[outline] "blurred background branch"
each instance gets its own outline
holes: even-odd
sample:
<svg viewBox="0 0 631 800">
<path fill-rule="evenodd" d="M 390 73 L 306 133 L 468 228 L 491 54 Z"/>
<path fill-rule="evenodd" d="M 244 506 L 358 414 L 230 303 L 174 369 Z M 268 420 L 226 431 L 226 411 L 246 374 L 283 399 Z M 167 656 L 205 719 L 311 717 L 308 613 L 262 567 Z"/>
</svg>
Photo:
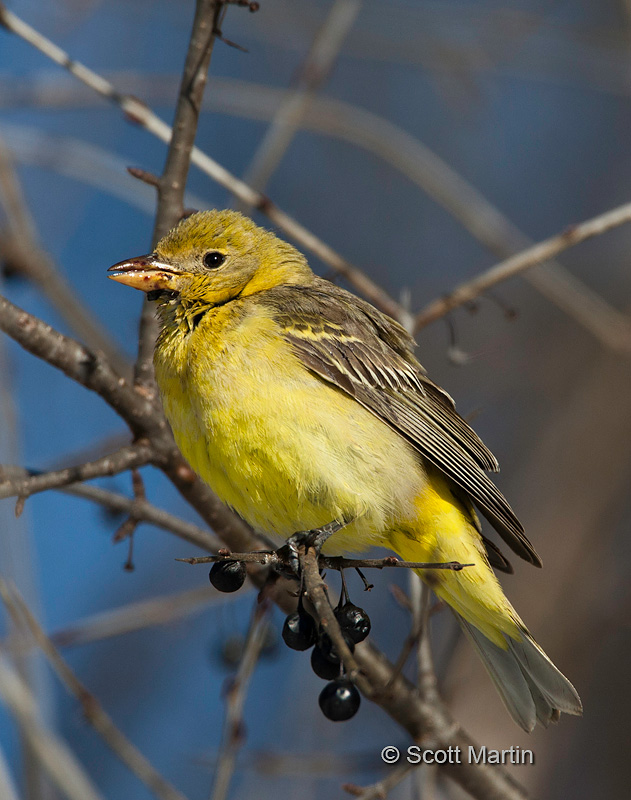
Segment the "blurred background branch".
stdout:
<svg viewBox="0 0 631 800">
<path fill-rule="evenodd" d="M 464 788 L 479 797 L 523 797 L 518 781 L 536 796 L 624 796 L 627 759 L 624 736 L 631 700 L 625 676 L 628 544 L 629 414 L 629 232 L 623 228 L 537 267 L 532 265 L 599 228 L 604 209 L 615 209 L 615 225 L 626 221 L 629 195 L 629 3 L 617 0 L 588 9 L 572 2 L 561 10 L 524 0 L 509 7 L 488 3 L 265 0 L 257 14 L 230 12 L 228 36 L 248 53 L 216 46 L 209 94 L 201 98 L 211 40 L 223 21 L 195 28 L 184 78 L 178 77 L 191 26 L 179 3 L 72 3 L 56 0 L 53 8 L 1 10 L 3 22 L 42 52 L 6 35 L 0 55 L 0 271 L 3 275 L 0 326 L 48 365 L 25 359 L 9 340 L 1 365 L 0 393 L 20 415 L 3 408 L 4 433 L 25 437 L 25 453 L 3 450 L 5 496 L 22 496 L 39 487 L 18 521 L 7 498 L 2 539 L 25 537 L 24 518 L 32 516 L 36 547 L 20 557 L 19 569 L 41 584 L 43 610 L 27 595 L 55 647 L 68 647 L 67 660 L 169 782 L 191 797 L 207 796 L 208 777 L 193 753 L 220 751 L 223 796 L 329 796 L 344 780 L 358 796 L 458 798 Z M 262 634 L 239 630 L 251 607 L 252 593 L 221 598 L 173 559 L 187 555 L 178 538 L 207 552 L 267 547 L 201 484 L 177 451 L 151 390 L 151 324 L 145 324 L 136 387 L 129 383 L 136 308 L 104 281 L 104 267 L 148 245 L 156 188 L 129 177 L 125 167 L 137 166 L 158 177 L 170 142 L 162 186 L 165 230 L 187 209 L 241 202 L 316 255 L 315 261 L 410 327 L 420 307 L 419 340 L 431 376 L 447 386 L 502 459 L 501 483 L 545 557 L 542 575 L 519 570 L 504 582 L 528 623 L 585 696 L 587 716 L 526 739 L 516 732 L 445 616 L 412 584 L 396 589 L 407 611 L 393 610 L 384 582 L 406 580 L 400 569 L 379 575 L 365 600 L 381 650 L 366 642 L 352 655 L 378 704 L 364 703 L 359 718 L 336 728 L 317 715 L 317 681 L 299 655 L 268 655 Z M 0 765 L 0 786 L 31 800 L 71 796 L 129 796 L 128 779 L 75 722 L 67 700 L 21 668 L 33 645 L 6 629 L 1 643 L 21 671 L 2 661 L 6 716 L 0 716 L 0 740 L 11 774 Z M 396 767 L 381 775 L 379 753 L 388 741 L 473 744 L 461 724 L 490 746 L 522 745 L 536 750 L 536 766 L 455 770 Z M 492 297 L 513 321 L 484 304 L 475 320 L 461 313 L 448 317 L 452 347 L 468 352 L 463 370 L 449 368 L 441 326 L 420 327 L 457 304 L 471 312 L 476 294 L 526 268 L 520 281 L 502 283 Z M 134 579 L 122 572 L 111 534 L 132 535 L 141 521 L 170 535 L 136 535 Z M 232 666 L 248 676 L 225 709 L 218 687 L 228 663 L 226 641 L 246 641 Z M 264 590 L 286 612 L 295 607 L 295 585 L 281 580 Z M 120 450 L 120 469 L 146 464 L 130 491 L 113 472 L 110 454 Z M 96 776 L 92 787 L 64 739 Z M 252 563 L 250 582 L 262 587 L 267 573 Z M 13 739 L 12 715 L 28 745 L 22 751 Z M 68 71 L 43 71 L 41 52 Z M 581 218 L 588 222 L 552 239 L 544 238 Z M 184 198 L 189 161 L 199 167 Z M 204 20 L 220 3 L 198 3 Z M 487 250 L 503 261 L 489 274 Z M 165 121 L 179 96 L 173 131 Z M 49 465 L 39 473 L 8 464 Z M 14 782 L 20 761 L 29 779 Z M 90 475 L 99 485 L 67 482 Z M 117 120 L 105 100 L 124 111 Z M 278 207 L 261 192 L 268 184 Z M 94 392 L 78 393 L 73 380 Z"/>
</svg>

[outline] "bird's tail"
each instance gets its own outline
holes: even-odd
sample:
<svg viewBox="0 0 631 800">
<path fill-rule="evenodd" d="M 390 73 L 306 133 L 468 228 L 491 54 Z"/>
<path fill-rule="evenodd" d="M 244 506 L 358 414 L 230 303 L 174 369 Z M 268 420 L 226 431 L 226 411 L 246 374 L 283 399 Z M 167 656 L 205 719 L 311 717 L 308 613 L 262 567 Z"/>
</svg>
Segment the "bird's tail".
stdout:
<svg viewBox="0 0 631 800">
<path fill-rule="evenodd" d="M 561 712 L 577 715 L 582 714 L 582 705 L 576 690 L 570 682 L 556 667 L 526 629 L 521 627 L 519 640 L 503 633 L 507 647 L 503 647 L 489 640 L 475 625 L 456 614 L 459 622 L 480 656 L 506 707 L 516 723 L 529 733 L 538 721 L 546 728 L 550 722 L 557 722 Z"/>
<path fill-rule="evenodd" d="M 417 500 L 417 517 L 412 521 L 398 526 L 390 535 L 388 543 L 404 560 L 431 562 L 457 561 L 471 565 L 459 571 L 437 570 L 419 570 L 418 574 L 452 609 L 463 629 L 475 647 L 515 723 L 530 732 L 538 721 L 545 726 L 558 719 L 560 712 L 578 715 L 582 713 L 581 701 L 574 687 L 556 667 L 533 638 L 506 597 L 489 563 L 474 513 L 453 495 L 447 482 L 436 477 L 424 490 Z"/>
</svg>

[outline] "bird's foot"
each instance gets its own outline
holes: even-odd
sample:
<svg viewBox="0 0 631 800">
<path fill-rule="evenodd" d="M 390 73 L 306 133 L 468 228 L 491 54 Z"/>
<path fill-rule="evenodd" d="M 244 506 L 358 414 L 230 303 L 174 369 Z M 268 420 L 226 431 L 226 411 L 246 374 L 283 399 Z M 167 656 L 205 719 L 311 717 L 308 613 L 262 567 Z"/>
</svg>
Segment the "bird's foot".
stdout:
<svg viewBox="0 0 631 800">
<path fill-rule="evenodd" d="M 281 549 L 287 548 L 288 554 L 288 562 L 294 574 L 300 576 L 299 548 L 303 546 L 307 549 L 311 547 L 315 549 L 318 558 L 322 547 L 327 540 L 335 533 L 348 524 L 348 521 L 333 520 L 333 521 L 319 528 L 306 531 L 300 531 L 295 533 L 288 539 L 286 544 Z"/>
</svg>

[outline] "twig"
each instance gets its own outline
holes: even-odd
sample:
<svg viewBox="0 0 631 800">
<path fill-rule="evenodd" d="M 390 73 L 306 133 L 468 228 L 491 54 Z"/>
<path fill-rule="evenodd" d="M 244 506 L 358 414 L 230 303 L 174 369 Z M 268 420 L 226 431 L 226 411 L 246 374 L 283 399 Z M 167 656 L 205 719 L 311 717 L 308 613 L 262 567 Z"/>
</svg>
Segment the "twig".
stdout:
<svg viewBox="0 0 631 800">
<path fill-rule="evenodd" d="M 52 781 L 69 800 L 103 800 L 82 766 L 65 743 L 42 725 L 39 719 L 37 705 L 31 691 L 4 656 L 0 655 L 0 696 L 12 714 L 20 724 L 21 729 L 33 752 Z"/>
<path fill-rule="evenodd" d="M 127 171 L 131 176 L 144 183 L 157 189 L 160 184 L 160 178 L 147 170 L 133 166 L 128 166 Z"/>
<path fill-rule="evenodd" d="M 470 565 L 457 562 L 413 562 L 403 561 L 394 556 L 388 556 L 381 559 L 356 559 L 332 556 L 327 557 L 320 555 L 318 561 L 320 569 L 332 569 L 340 571 L 344 569 L 355 568 L 392 568 L 417 569 L 444 569 L 458 571 Z M 175 560 L 193 565 L 218 562 L 227 560 L 248 563 L 257 563 L 267 566 L 289 568 L 290 560 L 282 549 L 277 551 L 266 551 L 242 553 L 235 553 L 225 550 L 215 555 L 187 558 L 178 558 Z"/>
<path fill-rule="evenodd" d="M 329 76 L 345 38 L 355 21 L 361 7 L 361 0 L 335 0 L 330 9 L 324 22 L 318 31 L 301 68 L 295 87 L 287 91 L 245 173 L 244 181 L 258 191 L 263 190 L 283 157 L 300 126 L 303 117 L 314 98 L 316 93 Z"/>
<path fill-rule="evenodd" d="M 491 287 L 523 271 L 555 256 L 560 252 L 590 238 L 604 233 L 614 228 L 631 221 L 631 203 L 627 203 L 612 210 L 577 225 L 571 226 L 559 234 L 531 247 L 491 268 L 472 280 L 462 284 L 446 296 L 431 303 L 416 315 L 415 330 L 419 330 L 450 311 L 474 299 Z"/>
<path fill-rule="evenodd" d="M 10 148 L 14 159 L 19 162 L 52 171 L 98 189 L 151 216 L 155 213 L 155 191 L 128 174 L 129 161 L 108 150 L 73 137 L 56 135 L 31 126 L 2 123 L 0 127 L 0 132 Z M 199 209 L 206 203 L 202 198 L 186 192 L 187 203 Z"/>
<path fill-rule="evenodd" d="M 203 528 L 180 518 L 144 500 L 133 499 L 98 487 L 79 484 L 64 487 L 62 491 L 97 503 L 113 511 L 132 513 L 136 519 L 156 526 L 172 534 L 205 550 L 215 550 L 222 546 L 221 540 Z"/>
<path fill-rule="evenodd" d="M 191 150 L 191 160 L 198 168 L 249 206 L 267 215 L 271 221 L 292 238 L 342 275 L 371 302 L 407 326 L 411 323 L 411 316 L 376 283 L 294 219 L 275 205 L 269 198 L 253 189 L 196 147 Z M 146 104 L 136 98 L 120 93 L 103 77 L 79 62 L 74 61 L 60 48 L 7 9 L 0 2 L 0 24 L 33 46 L 102 96 L 120 107 L 127 117 L 167 144 L 171 141 L 172 129 L 150 110 Z"/>
<path fill-rule="evenodd" d="M 54 488 L 54 490 L 89 500 L 115 512 L 126 513 L 133 513 L 137 519 L 163 529 L 188 542 L 205 550 L 219 550 L 223 545 L 220 540 L 204 529 L 153 505 L 149 502 L 132 498 L 94 486 L 80 483 Z M 14 481 L 21 480 L 40 473 L 14 466 L 0 465 L 0 478 L 4 477 Z"/>
<path fill-rule="evenodd" d="M 82 707 L 86 720 L 90 723 L 121 761 L 161 800 L 185 800 L 184 795 L 177 790 L 163 777 L 114 724 L 99 702 L 78 679 L 47 636 L 16 590 L 0 578 L 0 594 L 9 612 L 17 624 L 25 624 L 33 638 L 69 692 L 75 695 Z"/>
<path fill-rule="evenodd" d="M 4 477 L 2 467 L 0 467 L 0 499 L 11 497 L 26 498 L 36 493 L 99 477 L 114 475 L 126 470 L 147 464 L 151 461 L 153 454 L 153 448 L 147 443 L 139 443 L 124 447 L 114 453 L 94 461 L 63 469 L 21 478 L 8 479 Z"/>
<path fill-rule="evenodd" d="M 240 662 L 236 674 L 231 682 L 226 698 L 226 710 L 221 745 L 218 757 L 210 796 L 212 800 L 226 800 L 235 767 L 236 756 L 244 738 L 243 717 L 243 708 L 252 676 L 265 640 L 268 607 L 265 602 L 255 606 Z"/>
<path fill-rule="evenodd" d="M 394 668 L 389 680 L 390 687 L 396 679 L 402 672 L 421 635 L 423 622 L 420 614 L 417 613 L 418 609 L 414 592 L 410 591 L 409 597 L 402 592 L 396 585 L 391 588 L 397 601 L 403 607 L 411 612 L 412 623 L 411 628 L 405 639 L 398 656 L 394 664 Z M 414 573 L 410 573 L 408 579 L 411 590 L 414 588 L 414 581 L 417 580 Z"/>
<path fill-rule="evenodd" d="M 388 796 L 389 792 L 403 781 L 408 775 L 413 768 L 420 768 L 405 761 L 401 764 L 391 770 L 385 778 L 368 786 L 362 787 L 350 783 L 343 784 L 342 788 L 350 795 L 361 800 L 385 800 Z"/>
</svg>

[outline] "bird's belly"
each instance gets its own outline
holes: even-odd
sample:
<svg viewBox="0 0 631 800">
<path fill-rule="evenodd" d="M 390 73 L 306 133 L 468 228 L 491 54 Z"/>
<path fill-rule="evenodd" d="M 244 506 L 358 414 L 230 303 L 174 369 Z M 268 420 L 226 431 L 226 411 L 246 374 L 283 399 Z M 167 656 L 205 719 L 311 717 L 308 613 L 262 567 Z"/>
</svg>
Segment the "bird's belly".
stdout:
<svg viewBox="0 0 631 800">
<path fill-rule="evenodd" d="M 221 371 L 200 363 L 189 381 L 163 392 L 165 409 L 180 448 L 192 467 L 217 495 L 257 530 L 270 536 L 286 538 L 296 531 L 314 528 L 340 518 L 356 520 L 334 536 L 331 549 L 342 552 L 362 549 L 385 542 L 387 532 L 397 520 L 413 516 L 414 499 L 426 481 L 419 457 L 394 431 L 350 397 L 328 385 L 291 360 L 287 371 L 287 353 L 268 353 L 247 370 L 242 363 L 223 363 Z M 277 368 L 277 363 L 286 364 L 281 374 Z"/>
</svg>

